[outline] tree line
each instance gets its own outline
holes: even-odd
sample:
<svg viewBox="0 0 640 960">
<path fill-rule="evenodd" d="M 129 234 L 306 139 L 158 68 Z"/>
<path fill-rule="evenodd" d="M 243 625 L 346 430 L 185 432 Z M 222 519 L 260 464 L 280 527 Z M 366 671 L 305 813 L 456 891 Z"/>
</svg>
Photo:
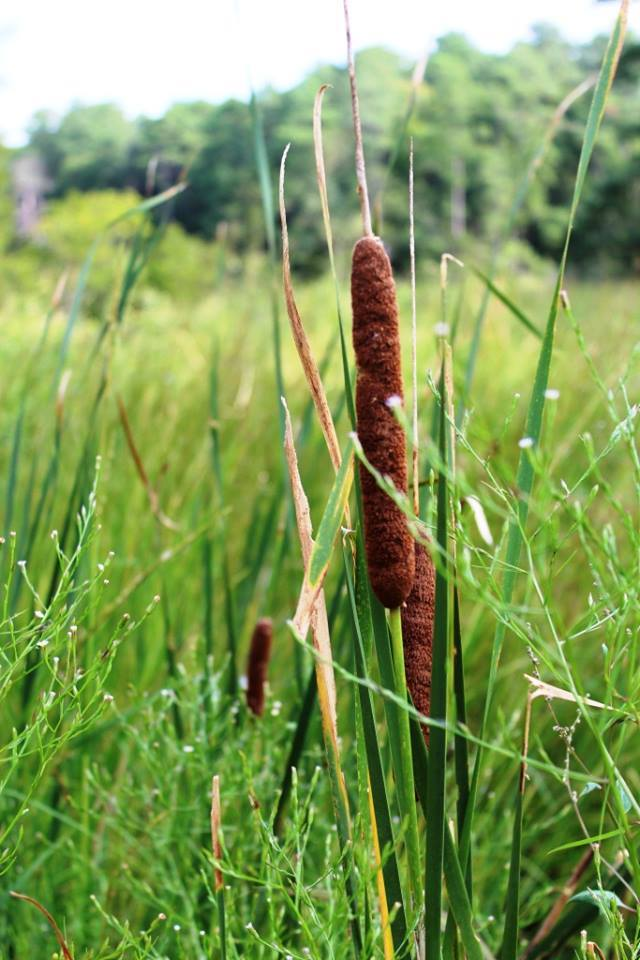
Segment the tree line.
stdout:
<svg viewBox="0 0 640 960">
<path fill-rule="evenodd" d="M 573 102 L 550 138 L 550 126 L 560 102 L 596 71 L 605 41 L 602 37 L 584 45 L 571 45 L 551 28 L 539 26 L 529 42 L 518 43 L 505 55 L 483 53 L 458 33 L 443 37 L 422 71 L 386 49 L 369 49 L 359 54 L 357 63 L 369 179 L 376 217 L 399 269 L 408 263 L 408 137 L 414 142 L 416 240 L 422 256 L 435 256 L 473 241 L 494 242 L 504 229 L 525 170 L 539 153 L 541 160 L 513 227 L 515 234 L 541 257 L 558 257 L 590 98 L 588 91 Z M 348 79 L 344 67 L 323 66 L 288 92 L 263 91 L 252 105 L 234 99 L 216 105 L 200 101 L 173 105 L 161 118 L 128 119 L 116 105 L 75 106 L 58 120 L 43 112 L 33 118 L 26 150 L 37 153 L 45 164 L 52 200 L 76 192 L 132 189 L 143 195 L 164 189 L 184 177 L 190 186 L 174 200 L 170 215 L 188 232 L 209 240 L 222 232 L 239 253 L 265 246 L 263 206 L 256 166 L 256 138 L 263 135 L 274 194 L 281 153 L 288 142 L 292 144 L 287 164 L 286 199 L 297 268 L 312 273 L 325 266 L 325 245 L 316 183 L 311 122 L 314 97 L 320 84 L 330 84 L 322 106 L 325 154 L 333 228 L 339 244 L 350 247 L 358 231 Z M 573 262 L 586 269 L 636 270 L 640 262 L 640 44 L 627 43 L 581 210 L 573 248 Z"/>
</svg>

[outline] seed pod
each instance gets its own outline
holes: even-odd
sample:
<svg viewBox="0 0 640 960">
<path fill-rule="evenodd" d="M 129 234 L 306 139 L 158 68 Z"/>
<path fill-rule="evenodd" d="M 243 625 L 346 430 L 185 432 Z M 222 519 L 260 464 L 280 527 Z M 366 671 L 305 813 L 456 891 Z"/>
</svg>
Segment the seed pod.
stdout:
<svg viewBox="0 0 640 960">
<path fill-rule="evenodd" d="M 259 716 L 263 714 L 265 697 L 264 686 L 266 681 L 272 641 L 272 621 L 268 618 L 263 618 L 258 621 L 253 631 L 248 660 L 247 672 L 248 682 L 246 699 L 248 707 L 254 715 Z"/>
<path fill-rule="evenodd" d="M 388 403 L 391 398 L 403 399 L 403 390 L 397 302 L 390 261 L 380 239 L 365 236 L 357 242 L 353 251 L 351 281 L 353 321 L 353 343 L 357 362 L 356 407 L 358 436 L 368 460 L 382 474 L 388 476 L 400 491 L 407 493 L 407 464 L 404 432 Z M 398 608 L 410 593 L 414 575 L 414 549 L 405 516 L 362 464 L 360 470 L 363 500 L 365 547 L 369 576 L 373 590 L 384 606 L 391 609 Z"/>
<path fill-rule="evenodd" d="M 411 592 L 401 611 L 405 668 L 407 685 L 415 708 L 427 717 L 430 713 L 432 661 L 432 651 L 435 605 L 435 569 L 431 556 L 425 547 L 416 542 L 414 546 L 415 550 L 415 578 Z M 429 726 L 423 726 L 422 730 L 427 746 L 429 741 Z"/>
</svg>

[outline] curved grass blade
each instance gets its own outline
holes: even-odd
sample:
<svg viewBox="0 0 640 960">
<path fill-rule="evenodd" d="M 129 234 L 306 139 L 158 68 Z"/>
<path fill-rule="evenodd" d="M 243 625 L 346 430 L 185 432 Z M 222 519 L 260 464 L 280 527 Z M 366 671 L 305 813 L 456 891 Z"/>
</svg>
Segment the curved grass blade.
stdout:
<svg viewBox="0 0 640 960">
<path fill-rule="evenodd" d="M 536 446 L 540 438 L 556 326 L 573 228 L 594 146 L 621 51 L 626 29 L 629 0 L 623 0 L 616 22 L 603 58 L 588 117 L 578 166 L 563 250 L 537 367 L 527 415 L 526 434 Z M 517 469 L 516 482 L 519 495 L 517 507 L 509 524 L 502 591 L 502 601 L 505 609 L 511 605 L 534 477 L 534 470 L 528 449 L 522 449 Z M 479 738 L 484 740 L 493 705 L 493 698 L 499 663 L 507 627 L 506 621 L 502 618 L 497 624 L 493 641 L 484 709 Z M 473 818 L 480 774 L 484 755 L 483 747 L 478 747 L 471 784 L 468 812 L 460 844 L 462 865 L 467 867 Z"/>
<path fill-rule="evenodd" d="M 492 279 L 478 268 L 470 264 L 470 269 L 479 279 L 483 281 L 486 287 L 512 314 L 524 327 L 538 339 L 542 339 L 542 333 L 523 311 L 509 298 L 507 294 L 498 287 Z"/>
</svg>

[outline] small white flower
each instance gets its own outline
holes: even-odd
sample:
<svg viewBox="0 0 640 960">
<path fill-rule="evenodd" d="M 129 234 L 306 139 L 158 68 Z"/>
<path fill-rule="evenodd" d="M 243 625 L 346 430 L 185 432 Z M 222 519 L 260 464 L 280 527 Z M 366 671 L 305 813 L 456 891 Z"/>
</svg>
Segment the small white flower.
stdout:
<svg viewBox="0 0 640 960">
<path fill-rule="evenodd" d="M 440 322 L 434 325 L 434 334 L 438 337 L 447 337 L 449 333 L 449 324 L 442 322 Z"/>
<path fill-rule="evenodd" d="M 399 395 L 393 394 L 387 398 L 386 402 L 386 406 L 390 409 L 402 408 L 402 399 Z"/>
<path fill-rule="evenodd" d="M 183 752 L 188 754 L 193 753 L 195 748 L 191 745 L 187 744 L 185 744 L 182 749 L 183 749 Z"/>
<path fill-rule="evenodd" d="M 544 395 L 546 399 L 551 400 L 555 400 L 559 399 L 560 395 L 560 391 L 555 388 L 547 388 Z"/>
<path fill-rule="evenodd" d="M 518 442 L 519 448 L 524 449 L 529 449 L 533 447 L 534 443 L 533 438 L 529 437 L 522 437 Z"/>
<path fill-rule="evenodd" d="M 49 642 L 47 639 L 42 639 L 36 643 L 36 646 L 42 649 L 44 649 L 47 645 L 48 647 Z"/>
</svg>

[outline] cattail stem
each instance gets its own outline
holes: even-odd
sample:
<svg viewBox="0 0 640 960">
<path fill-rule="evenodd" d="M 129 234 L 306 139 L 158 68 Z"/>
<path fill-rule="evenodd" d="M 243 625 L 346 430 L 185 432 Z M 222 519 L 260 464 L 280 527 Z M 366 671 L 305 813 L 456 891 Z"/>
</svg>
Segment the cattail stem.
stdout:
<svg viewBox="0 0 640 960">
<path fill-rule="evenodd" d="M 415 801 L 415 790 L 409 712 L 401 707 L 398 711 L 400 734 L 401 761 L 403 781 L 401 793 L 406 799 L 405 809 L 401 811 L 403 815 L 408 817 L 406 839 L 408 858 L 410 891 L 414 907 L 420 902 L 422 878 L 420 863 L 420 846 L 418 830 L 417 809 Z M 391 639 L 396 693 L 403 703 L 407 701 L 407 687 L 405 671 L 402 630 L 402 621 L 400 607 L 389 611 L 389 624 Z"/>
<path fill-rule="evenodd" d="M 351 34 L 348 0 L 344 0 L 344 11 L 348 61 L 348 70 L 350 85 L 352 112 L 355 141 L 355 157 L 356 173 L 362 220 L 363 232 L 366 237 L 373 237 L 372 225 L 367 183 L 358 94 Z"/>
</svg>

